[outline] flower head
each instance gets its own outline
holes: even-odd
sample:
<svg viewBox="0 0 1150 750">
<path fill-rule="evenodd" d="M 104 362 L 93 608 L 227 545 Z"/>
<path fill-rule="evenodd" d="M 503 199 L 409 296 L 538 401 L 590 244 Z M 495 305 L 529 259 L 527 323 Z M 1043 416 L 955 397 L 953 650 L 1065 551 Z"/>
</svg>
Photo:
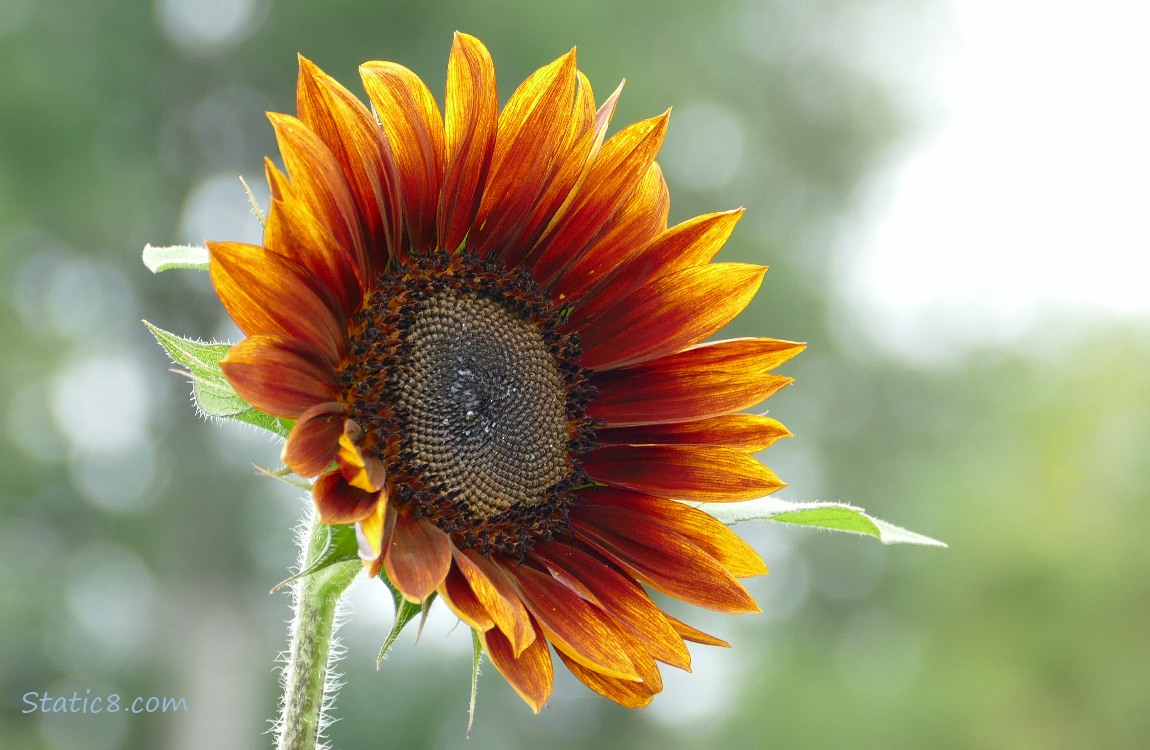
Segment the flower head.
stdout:
<svg viewBox="0 0 1150 750">
<path fill-rule="evenodd" d="M 239 394 L 266 413 L 296 421 L 283 449 L 284 463 L 301 476 L 316 477 L 312 494 L 323 522 L 356 525 L 364 564 L 415 603 L 437 591 L 454 613 L 478 633 L 492 662 L 536 711 L 548 700 L 553 676 L 551 650 L 586 685 L 624 706 L 644 706 L 662 687 L 657 661 L 687 669 L 686 642 L 726 645 L 661 611 L 643 585 L 689 603 L 726 612 L 758 611 L 738 579 L 767 572 L 759 556 L 729 529 L 684 501 L 735 501 L 766 495 L 783 484 L 752 455 L 789 432 L 773 418 L 741 413 L 790 381 L 767 372 L 798 352 L 803 345 L 759 337 L 700 343 L 739 314 L 758 289 L 765 267 L 711 261 L 734 228 L 742 210 L 700 216 L 668 229 L 668 192 L 655 159 L 668 124 L 666 113 L 605 136 L 620 90 L 598 106 L 572 51 L 531 75 L 499 110 L 492 61 L 480 41 L 458 33 L 449 60 L 444 113 L 419 77 L 396 63 L 370 62 L 360 69 L 373 112 L 309 61 L 301 59 L 296 116 L 270 114 L 287 173 L 265 164 L 272 197 L 262 246 L 210 242 L 212 281 L 225 308 L 246 335 L 220 364 Z"/>
</svg>

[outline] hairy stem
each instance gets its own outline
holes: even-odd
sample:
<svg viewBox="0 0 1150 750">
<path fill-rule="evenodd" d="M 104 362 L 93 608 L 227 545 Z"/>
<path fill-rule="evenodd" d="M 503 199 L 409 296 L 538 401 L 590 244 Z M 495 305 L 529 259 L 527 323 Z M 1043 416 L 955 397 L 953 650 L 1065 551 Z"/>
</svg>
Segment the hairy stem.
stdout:
<svg viewBox="0 0 1150 750">
<path fill-rule="evenodd" d="M 336 563 L 294 581 L 294 616 L 291 626 L 288 659 L 284 672 L 282 710 L 277 729 L 277 750 L 316 750 L 323 721 L 323 710 L 333 697 L 324 693 L 329 689 L 328 674 L 338 599 L 363 566 L 355 560 Z M 324 551 L 329 539 L 327 528 L 316 517 L 311 519 L 309 530 L 300 536 L 301 552 L 301 570 L 306 570 Z"/>
</svg>

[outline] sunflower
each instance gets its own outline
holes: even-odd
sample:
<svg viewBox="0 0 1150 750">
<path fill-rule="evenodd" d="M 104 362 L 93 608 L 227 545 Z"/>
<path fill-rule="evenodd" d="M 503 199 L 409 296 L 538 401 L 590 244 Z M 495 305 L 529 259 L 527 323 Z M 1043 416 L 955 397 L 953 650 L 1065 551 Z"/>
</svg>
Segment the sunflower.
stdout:
<svg viewBox="0 0 1150 750">
<path fill-rule="evenodd" d="M 801 344 L 758 337 L 700 343 L 734 318 L 753 299 L 766 269 L 757 265 L 711 262 L 739 219 L 741 210 L 704 215 L 667 228 L 669 193 L 655 159 L 667 128 L 668 112 L 605 136 L 622 86 L 598 106 L 572 51 L 531 75 L 499 110 L 492 58 L 477 39 L 457 33 L 449 57 L 444 113 L 420 78 L 395 62 L 367 62 L 360 71 L 373 110 L 306 59 L 300 59 L 296 116 L 269 113 L 287 174 L 266 160 L 271 197 L 262 246 L 209 242 L 211 279 L 223 306 L 246 336 L 220 364 L 239 395 L 267 414 L 295 420 L 282 459 L 298 475 L 315 478 L 312 493 L 322 522 L 355 525 L 366 569 L 387 579 L 410 602 L 424 602 L 435 592 L 478 635 L 490 660 L 535 712 L 547 702 L 553 682 L 552 652 L 587 686 L 626 707 L 644 706 L 662 689 L 658 662 L 689 670 L 687 642 L 727 645 L 662 611 L 646 587 L 687 603 L 730 613 L 759 611 L 738 579 L 767 572 L 758 554 L 723 525 L 686 502 L 744 500 L 775 492 L 783 483 L 752 455 L 789 432 L 767 416 L 741 413 L 791 381 L 767 372 L 802 349 Z"/>
</svg>

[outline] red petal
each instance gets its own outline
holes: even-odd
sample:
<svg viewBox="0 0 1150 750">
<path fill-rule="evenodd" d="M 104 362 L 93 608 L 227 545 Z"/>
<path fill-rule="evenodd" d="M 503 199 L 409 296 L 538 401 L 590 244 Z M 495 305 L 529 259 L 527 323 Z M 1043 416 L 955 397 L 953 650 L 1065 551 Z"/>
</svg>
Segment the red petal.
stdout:
<svg viewBox="0 0 1150 750">
<path fill-rule="evenodd" d="M 312 487 L 313 497 L 322 521 L 329 524 L 345 524 L 360 521 L 368 517 L 375 511 L 380 500 L 379 493 L 367 493 L 360 489 L 350 486 L 337 470 L 321 475 Z"/>
<path fill-rule="evenodd" d="M 335 401 L 315 405 L 301 414 L 287 437 L 280 459 L 296 474 L 305 477 L 315 476 L 327 470 L 336 457 L 345 419 L 344 407 Z"/>
<path fill-rule="evenodd" d="M 766 268 L 747 264 L 725 263 L 692 267 L 659 278 L 636 291 L 625 300 L 606 311 L 580 331 L 584 349 L 582 362 L 585 367 L 607 369 L 635 364 L 676 352 L 712 334 L 736 317 L 748 304 L 761 284 Z"/>
<path fill-rule="evenodd" d="M 336 373 L 325 353 L 307 341 L 279 334 L 264 334 L 251 336 L 232 347 L 219 364 L 221 369 L 240 397 L 258 409 L 274 416 L 293 419 L 317 404 L 335 401 L 340 395 Z"/>
<path fill-rule="evenodd" d="M 496 625 L 509 640 L 515 655 L 519 655 L 535 639 L 535 632 L 526 609 L 522 602 L 515 586 L 501 569 L 473 550 L 452 549 L 455 565 L 467 580 L 473 592 L 493 619 Z"/>
<path fill-rule="evenodd" d="M 471 589 L 469 584 L 457 568 L 452 567 L 444 581 L 438 589 L 440 595 L 457 617 L 474 630 L 482 633 L 494 627 L 494 622 L 490 615 Z"/>
<path fill-rule="evenodd" d="M 400 508 L 385 559 L 385 566 L 390 580 L 409 602 L 421 603 L 443 582 L 451 566 L 452 544 L 448 536 L 428 520 L 414 518 L 406 508 Z"/>
<path fill-rule="evenodd" d="M 746 414 L 728 414 L 690 422 L 662 424 L 642 424 L 635 426 L 598 428 L 595 433 L 595 441 L 601 445 L 629 444 L 711 445 L 721 446 L 751 453 L 763 450 L 782 437 L 790 437 L 791 433 L 778 421 L 765 416 Z M 600 416 L 596 409 L 591 409 L 592 416 Z"/>
<path fill-rule="evenodd" d="M 507 639 L 500 630 L 494 629 L 486 631 L 483 635 L 486 650 L 492 662 L 518 694 L 538 713 L 550 696 L 553 683 L 553 665 L 547 643 L 542 633 L 535 627 L 533 639 L 528 647 L 520 653 L 516 653 Z"/>
<path fill-rule="evenodd" d="M 711 446 L 646 445 L 642 446 L 625 445 L 599 448 L 583 459 L 583 465 L 591 479 L 616 487 L 623 487 L 668 498 L 720 502 L 753 499 L 769 494 L 785 486 L 773 472 L 751 456 L 733 449 Z"/>
<path fill-rule="evenodd" d="M 452 251 L 459 247 L 473 225 L 487 180 L 495 145 L 498 126 L 498 101 L 494 67 L 487 49 L 476 38 L 457 32 L 454 38 L 448 68 L 445 108 L 445 127 L 446 167 L 442 193 L 439 200 L 437 230 L 440 247 Z"/>
</svg>

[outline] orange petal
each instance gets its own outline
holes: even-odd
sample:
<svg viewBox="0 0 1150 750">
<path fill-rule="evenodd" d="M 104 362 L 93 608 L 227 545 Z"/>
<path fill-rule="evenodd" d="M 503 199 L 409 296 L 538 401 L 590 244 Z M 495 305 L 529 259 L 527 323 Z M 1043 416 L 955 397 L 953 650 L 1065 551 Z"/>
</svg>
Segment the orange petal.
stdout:
<svg viewBox="0 0 1150 750">
<path fill-rule="evenodd" d="M 558 649 L 589 669 L 620 679 L 641 680 L 638 670 L 629 655 L 629 644 L 633 639 L 602 610 L 588 603 L 570 589 L 549 576 L 526 565 L 513 566 L 505 561 L 502 567 L 514 577 L 523 595 L 524 602 L 550 642 Z"/>
<path fill-rule="evenodd" d="M 591 380 L 598 392 L 588 412 L 612 426 L 673 422 L 706 418 L 745 409 L 764 400 L 791 382 L 789 378 L 764 373 L 801 350 L 803 345 L 764 339 L 737 339 L 704 344 L 635 366 L 594 373 Z"/>
<path fill-rule="evenodd" d="M 380 127 L 368 109 L 348 90 L 301 55 L 297 95 L 297 107 L 300 119 L 326 144 L 342 167 L 358 210 L 362 230 L 366 240 L 366 255 L 359 259 L 364 279 L 370 282 L 386 263 L 386 255 L 381 250 L 398 247 L 401 237 L 401 210 L 398 193 L 398 176 L 389 145 Z"/>
<path fill-rule="evenodd" d="M 720 647 L 730 647 L 729 643 L 698 630 L 675 618 L 668 614 L 664 613 L 664 616 L 675 630 L 684 640 L 702 644 Z"/>
<path fill-rule="evenodd" d="M 322 350 L 332 364 L 338 362 L 346 346 L 346 329 L 339 313 L 331 307 L 330 297 L 306 270 L 295 262 L 257 246 L 226 242 L 209 242 L 211 281 L 223 305 L 237 325 L 249 336 L 261 334 L 282 334 L 309 342 Z"/>
<path fill-rule="evenodd" d="M 400 197 L 410 246 L 421 251 L 433 248 L 436 243 L 436 215 L 443 178 L 444 146 L 444 125 L 437 103 L 425 84 L 409 69 L 392 62 L 369 62 L 360 67 L 361 78 L 391 147 L 400 180 Z"/>
<path fill-rule="evenodd" d="M 559 222 L 542 242 L 544 248 L 534 266 L 535 279 L 545 286 L 574 261 L 588 244 L 601 232 L 614 214 L 620 210 L 633 190 L 639 185 L 662 145 L 667 127 L 668 113 L 635 123 L 621 131 L 605 143 L 596 158 L 582 190 Z"/>
<path fill-rule="evenodd" d="M 630 444 L 716 445 L 751 453 L 763 450 L 782 437 L 790 437 L 791 433 L 778 421 L 766 416 L 747 414 L 727 414 L 697 421 L 660 424 L 640 424 L 635 426 L 598 428 L 595 432 L 595 440 L 599 445 Z M 599 415 L 593 407 L 590 412 L 594 417 Z"/>
<path fill-rule="evenodd" d="M 495 623 L 486 609 L 475 595 L 467 581 L 456 567 L 452 567 L 447 576 L 437 590 L 440 595 L 457 617 L 474 630 L 482 633 L 494 627 Z"/>
<path fill-rule="evenodd" d="M 498 126 L 498 100 L 494 67 L 487 49 L 474 37 L 456 32 L 448 64 L 445 106 L 445 133 L 446 167 L 438 209 L 437 233 L 440 247 L 452 252 L 459 247 L 474 223 L 488 175 L 494 150 Z"/>
<path fill-rule="evenodd" d="M 451 552 L 452 544 L 448 536 L 428 520 L 414 518 L 407 508 L 398 508 L 395 526 L 385 558 L 385 566 L 390 580 L 407 600 L 421 604 L 444 580 L 451 566 Z"/>
<path fill-rule="evenodd" d="M 379 492 L 379 501 L 371 514 L 356 523 L 356 534 L 360 557 L 370 577 L 376 577 L 384 565 L 383 552 L 388 548 L 397 516 L 394 505 L 388 502 L 387 490 Z"/>
<path fill-rule="evenodd" d="M 737 316 L 751 300 L 761 283 L 766 267 L 737 263 L 723 263 L 692 267 L 661 277 L 637 290 L 623 302 L 607 310 L 579 332 L 584 348 L 582 363 L 586 368 L 607 369 L 635 364 L 676 352 L 712 334 Z"/>
<path fill-rule="evenodd" d="M 293 419 L 317 404 L 335 401 L 340 395 L 336 373 L 325 353 L 305 340 L 279 334 L 265 334 L 251 336 L 232 347 L 218 365 L 241 398 L 258 409 L 274 416 Z"/>
<path fill-rule="evenodd" d="M 492 629 L 483 633 L 485 648 L 492 662 L 516 692 L 538 713 L 546 703 L 551 693 L 554 677 L 552 659 L 543 634 L 535 625 L 534 637 L 526 649 L 516 654 L 510 643 L 500 630 Z"/>
<path fill-rule="evenodd" d="M 452 553 L 456 566 L 466 579 L 475 595 L 511 644 L 514 655 L 518 656 L 535 638 L 535 632 L 527 612 L 514 585 L 497 565 L 492 564 L 473 550 L 458 550 L 453 547 Z"/>
<path fill-rule="evenodd" d="M 584 468 L 593 480 L 615 487 L 621 487 L 674 499 L 720 502 L 754 499 L 771 493 L 785 486 L 774 473 L 753 457 L 737 450 L 716 446 L 624 445 L 599 448 L 583 459 Z"/>
<path fill-rule="evenodd" d="M 386 483 L 386 475 L 383 463 L 375 457 L 363 454 L 351 435 L 358 432 L 362 436 L 362 428 L 349 419 L 344 425 L 344 429 L 338 440 L 339 445 L 338 456 L 340 470 L 348 483 L 367 492 L 378 492 Z"/>
<path fill-rule="evenodd" d="M 711 516 L 697 509 L 672 500 L 640 494 L 623 490 L 600 488 L 593 494 L 593 504 L 620 508 L 624 516 L 632 517 L 636 515 L 644 517 L 636 523 L 656 522 L 678 533 L 709 554 L 736 577 L 746 577 L 767 574 L 767 569 L 758 553 L 729 528 Z"/>
<path fill-rule="evenodd" d="M 281 454 L 281 460 L 297 475 L 307 477 L 315 476 L 327 470 L 336 457 L 345 419 L 345 408 L 335 401 L 315 405 L 301 414 L 289 433 Z"/>
<path fill-rule="evenodd" d="M 658 690 L 652 690 L 647 681 L 638 682 L 612 678 L 584 667 L 560 650 L 557 652 L 560 658 L 573 675 L 594 691 L 627 708 L 642 708 L 649 704 Z"/>
<path fill-rule="evenodd" d="M 575 507 L 571 513 L 571 523 L 576 536 L 636 578 L 667 594 L 689 603 L 724 612 L 756 612 L 761 611 L 740 583 L 716 560 L 678 533 L 656 522 L 606 506 L 584 505 Z M 593 499 L 594 489 L 586 494 Z M 620 525 L 634 521 L 631 527 Z"/>
<path fill-rule="evenodd" d="M 573 113 L 577 76 L 573 51 L 535 72 L 516 89 L 500 114 L 496 144 L 489 178 L 477 216 L 476 227 L 470 240 L 471 248 L 484 257 L 493 252 L 502 253 L 515 245 L 527 223 L 533 220 L 532 209 L 547 184 L 565 144 Z"/>
<path fill-rule="evenodd" d="M 312 489 L 313 497 L 322 521 L 329 524 L 345 524 L 360 521 L 368 517 L 376 510 L 380 500 L 379 493 L 368 493 L 349 485 L 338 470 L 321 475 L 315 482 Z"/>
<path fill-rule="evenodd" d="M 688 671 L 690 667 L 690 656 L 683 642 L 641 586 L 588 554 L 569 546 L 553 542 L 536 545 L 532 553 L 542 560 L 553 576 L 578 592 L 603 609 L 632 632 L 640 641 L 647 652 L 656 659 Z"/>
</svg>

